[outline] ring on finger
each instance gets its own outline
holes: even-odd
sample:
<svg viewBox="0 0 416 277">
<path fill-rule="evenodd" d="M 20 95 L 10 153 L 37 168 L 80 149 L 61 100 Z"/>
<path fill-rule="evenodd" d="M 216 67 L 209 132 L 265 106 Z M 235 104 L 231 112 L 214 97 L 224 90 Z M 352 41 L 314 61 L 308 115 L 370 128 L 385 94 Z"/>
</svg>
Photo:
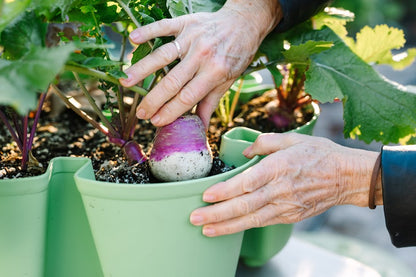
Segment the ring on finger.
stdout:
<svg viewBox="0 0 416 277">
<path fill-rule="evenodd" d="M 178 54 L 178 58 L 181 59 L 182 59 L 182 54 L 181 47 L 178 41 L 174 40 L 173 42 L 177 50 Z"/>
</svg>

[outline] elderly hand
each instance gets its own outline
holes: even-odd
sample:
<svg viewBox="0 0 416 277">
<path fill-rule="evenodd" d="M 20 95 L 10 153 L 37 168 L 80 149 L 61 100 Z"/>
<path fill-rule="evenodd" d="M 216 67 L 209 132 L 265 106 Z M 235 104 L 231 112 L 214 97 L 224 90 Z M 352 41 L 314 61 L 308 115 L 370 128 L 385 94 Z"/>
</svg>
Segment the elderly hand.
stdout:
<svg viewBox="0 0 416 277">
<path fill-rule="evenodd" d="M 133 86 L 154 72 L 173 62 L 177 58 L 182 59 L 149 93 L 142 101 L 137 108 L 137 116 L 142 119 L 150 119 L 155 126 L 162 126 L 170 123 L 178 117 L 198 104 L 197 112 L 207 127 L 210 116 L 218 104 L 220 98 L 236 79 L 247 67 L 251 62 L 262 40 L 277 24 L 281 18 L 280 6 L 276 0 L 247 1 L 235 0 L 228 0 L 220 10 L 214 13 L 196 13 L 175 18 L 161 20 L 134 30 L 130 35 L 130 40 L 137 44 L 141 44 L 154 38 L 165 36 L 176 36 L 175 41 L 164 45 L 126 70 L 127 79 L 119 79 L 122 85 L 128 87 Z"/>
<path fill-rule="evenodd" d="M 282 223 L 294 223 L 323 212 L 335 205 L 350 204 L 361 206 L 368 205 L 369 186 L 372 172 L 378 153 L 364 150 L 347 148 L 334 143 L 324 138 L 307 136 L 294 133 L 286 134 L 266 134 L 260 135 L 253 145 L 248 148 L 242 153 L 249 158 L 259 155 L 268 155 L 257 164 L 238 175 L 224 182 L 216 184 L 205 191 L 203 195 L 203 200 L 215 204 L 197 209 L 190 215 L 190 221 L 195 225 L 204 225 L 203 234 L 207 236 L 215 236 L 239 232 L 250 228 Z M 376 203 L 380 205 L 381 197 L 381 182 L 379 177 L 378 181 Z"/>
</svg>

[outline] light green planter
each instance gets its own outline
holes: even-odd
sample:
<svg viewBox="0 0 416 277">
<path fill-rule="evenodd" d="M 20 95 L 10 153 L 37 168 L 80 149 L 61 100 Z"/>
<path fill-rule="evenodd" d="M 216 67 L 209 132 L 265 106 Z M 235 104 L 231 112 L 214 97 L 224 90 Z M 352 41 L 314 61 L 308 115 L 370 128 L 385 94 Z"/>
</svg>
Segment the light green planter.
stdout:
<svg viewBox="0 0 416 277">
<path fill-rule="evenodd" d="M 243 233 L 211 238 L 202 235 L 201 227 L 192 226 L 189 221 L 189 216 L 194 209 L 206 205 L 202 200 L 202 194 L 209 186 L 229 178 L 258 162 L 258 157 L 248 160 L 240 153 L 233 150 L 222 149 L 221 156 L 227 160 L 235 160 L 236 169 L 219 175 L 188 181 L 141 185 L 105 183 L 94 180 L 94 176 L 90 162 L 83 166 L 75 175 L 76 182 L 84 203 L 105 277 L 143 276 L 162 277 L 169 276 L 230 277 L 235 275 L 242 241 Z M 241 142 L 236 139 L 235 144 Z"/>
<path fill-rule="evenodd" d="M 267 91 L 275 88 L 274 84 L 268 84 L 263 82 L 262 76 L 258 72 L 254 72 L 245 76 L 244 77 L 244 82 L 240 92 L 239 98 L 238 99 L 239 103 L 246 103 L 253 98 L 261 95 Z M 233 83 L 230 89 L 230 103 L 233 100 L 235 93 L 238 89 L 241 80 L 240 79 Z"/>
<path fill-rule="evenodd" d="M 94 277 L 101 277 L 103 276 L 95 247 L 80 194 L 77 189 L 74 179 L 74 173 L 85 164 L 91 161 L 86 158 L 60 157 L 52 160 L 51 163 L 52 170 L 49 185 L 48 217 L 47 224 L 46 260 L 44 277 L 73 277 L 77 276 Z"/>
<path fill-rule="evenodd" d="M 46 225 L 47 197 L 49 176 L 51 171 L 50 167 L 45 174 L 35 177 L 31 177 L 16 179 L 10 179 L 0 180 L 0 276 L 15 277 L 25 276 L 30 277 L 39 277 L 43 276 L 44 252 Z"/>
<path fill-rule="evenodd" d="M 241 252 L 241 258 L 244 264 L 248 266 L 255 267 L 261 266 L 265 264 L 285 246 L 291 235 L 293 227 L 293 224 L 278 224 L 259 228 L 253 228 L 245 231 L 243 241 Z M 318 118 L 320 112 L 318 104 L 312 103 L 315 111 L 315 116 L 306 124 L 289 132 L 293 132 L 311 135 L 315 124 Z M 250 135 L 247 135 L 247 131 L 245 132 L 246 140 L 253 142 L 261 132 L 252 130 Z M 232 136 L 239 136 L 240 128 L 231 129 Z M 245 148 L 237 149 L 234 151 L 241 151 Z M 251 143 L 246 142 L 246 148 Z"/>
</svg>

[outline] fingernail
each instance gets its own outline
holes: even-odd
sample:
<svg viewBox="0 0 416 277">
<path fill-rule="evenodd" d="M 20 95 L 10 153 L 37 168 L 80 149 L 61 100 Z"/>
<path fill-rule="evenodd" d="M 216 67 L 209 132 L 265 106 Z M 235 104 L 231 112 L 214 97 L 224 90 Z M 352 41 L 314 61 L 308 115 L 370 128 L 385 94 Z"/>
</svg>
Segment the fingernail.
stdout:
<svg viewBox="0 0 416 277">
<path fill-rule="evenodd" d="M 141 109 L 139 109 L 136 114 L 136 116 L 140 119 L 145 119 L 146 114 L 145 110 Z"/>
<path fill-rule="evenodd" d="M 242 154 L 245 156 L 249 156 L 251 154 L 252 146 L 250 146 L 244 150 Z"/>
<path fill-rule="evenodd" d="M 204 227 L 202 231 L 203 235 L 207 236 L 211 236 L 215 235 L 216 232 L 214 231 L 216 230 L 210 227 Z"/>
<path fill-rule="evenodd" d="M 203 197 L 203 201 L 206 202 L 211 202 L 215 201 L 215 196 L 211 194 L 204 194 Z"/>
<path fill-rule="evenodd" d="M 190 221 L 193 225 L 200 225 L 203 221 L 203 217 L 199 215 L 195 214 L 191 214 Z"/>
<path fill-rule="evenodd" d="M 135 41 L 139 39 L 140 38 L 140 34 L 138 32 L 134 31 L 132 32 L 131 32 L 129 36 L 131 40 Z"/>
<path fill-rule="evenodd" d="M 128 78 L 121 78 L 122 81 L 126 82 L 130 82 L 132 79 L 132 75 L 128 73 L 126 73 L 127 77 Z"/>
<path fill-rule="evenodd" d="M 159 115 L 156 115 L 151 118 L 151 123 L 154 125 L 158 124 L 160 121 L 161 120 Z"/>
</svg>

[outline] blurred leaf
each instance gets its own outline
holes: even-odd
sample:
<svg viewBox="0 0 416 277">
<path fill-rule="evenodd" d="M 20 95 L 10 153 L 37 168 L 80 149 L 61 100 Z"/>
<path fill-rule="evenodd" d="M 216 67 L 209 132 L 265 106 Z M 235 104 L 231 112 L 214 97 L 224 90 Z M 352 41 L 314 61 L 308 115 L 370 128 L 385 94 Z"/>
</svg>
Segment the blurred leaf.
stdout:
<svg viewBox="0 0 416 277">
<path fill-rule="evenodd" d="M 170 13 L 173 17 L 177 17 L 182 15 L 200 12 L 214 12 L 218 10 L 222 7 L 226 0 L 166 0 L 166 4 Z"/>
<path fill-rule="evenodd" d="M 308 61 L 311 55 L 319 53 L 332 47 L 333 43 L 329 41 L 314 41 L 310 40 L 300 45 L 292 45 L 288 50 L 283 52 L 283 54 L 285 58 L 288 63 L 296 63 L 296 62 L 300 63 Z"/>
<path fill-rule="evenodd" d="M 45 46 L 46 24 L 42 22 L 40 18 L 36 17 L 34 12 L 22 13 L 12 24 L 11 24 L 1 33 L 1 37 L 0 41 L 4 48 L 4 52 L 6 57 L 10 59 L 17 59 L 24 55 L 34 46 Z"/>
<path fill-rule="evenodd" d="M 26 9 L 30 3 L 32 1 L 28 0 L 20 0 L 6 1 L 2 0 L 0 3 L 0 32 L 2 32 L 11 21 Z"/>
<path fill-rule="evenodd" d="M 61 70 L 65 63 L 69 55 L 75 48 L 72 44 L 62 47 L 48 48 L 34 47 L 24 56 L 20 59 L 15 61 L 9 61 L 0 59 L 0 103 L 4 105 L 12 105 L 21 115 L 36 107 L 36 93 L 40 91 L 45 91 L 50 83 Z"/>
<path fill-rule="evenodd" d="M 121 78 L 128 78 L 127 74 L 125 74 L 122 70 L 115 68 L 111 70 L 106 74 L 108 74 L 113 77 L 118 79 Z"/>
</svg>

